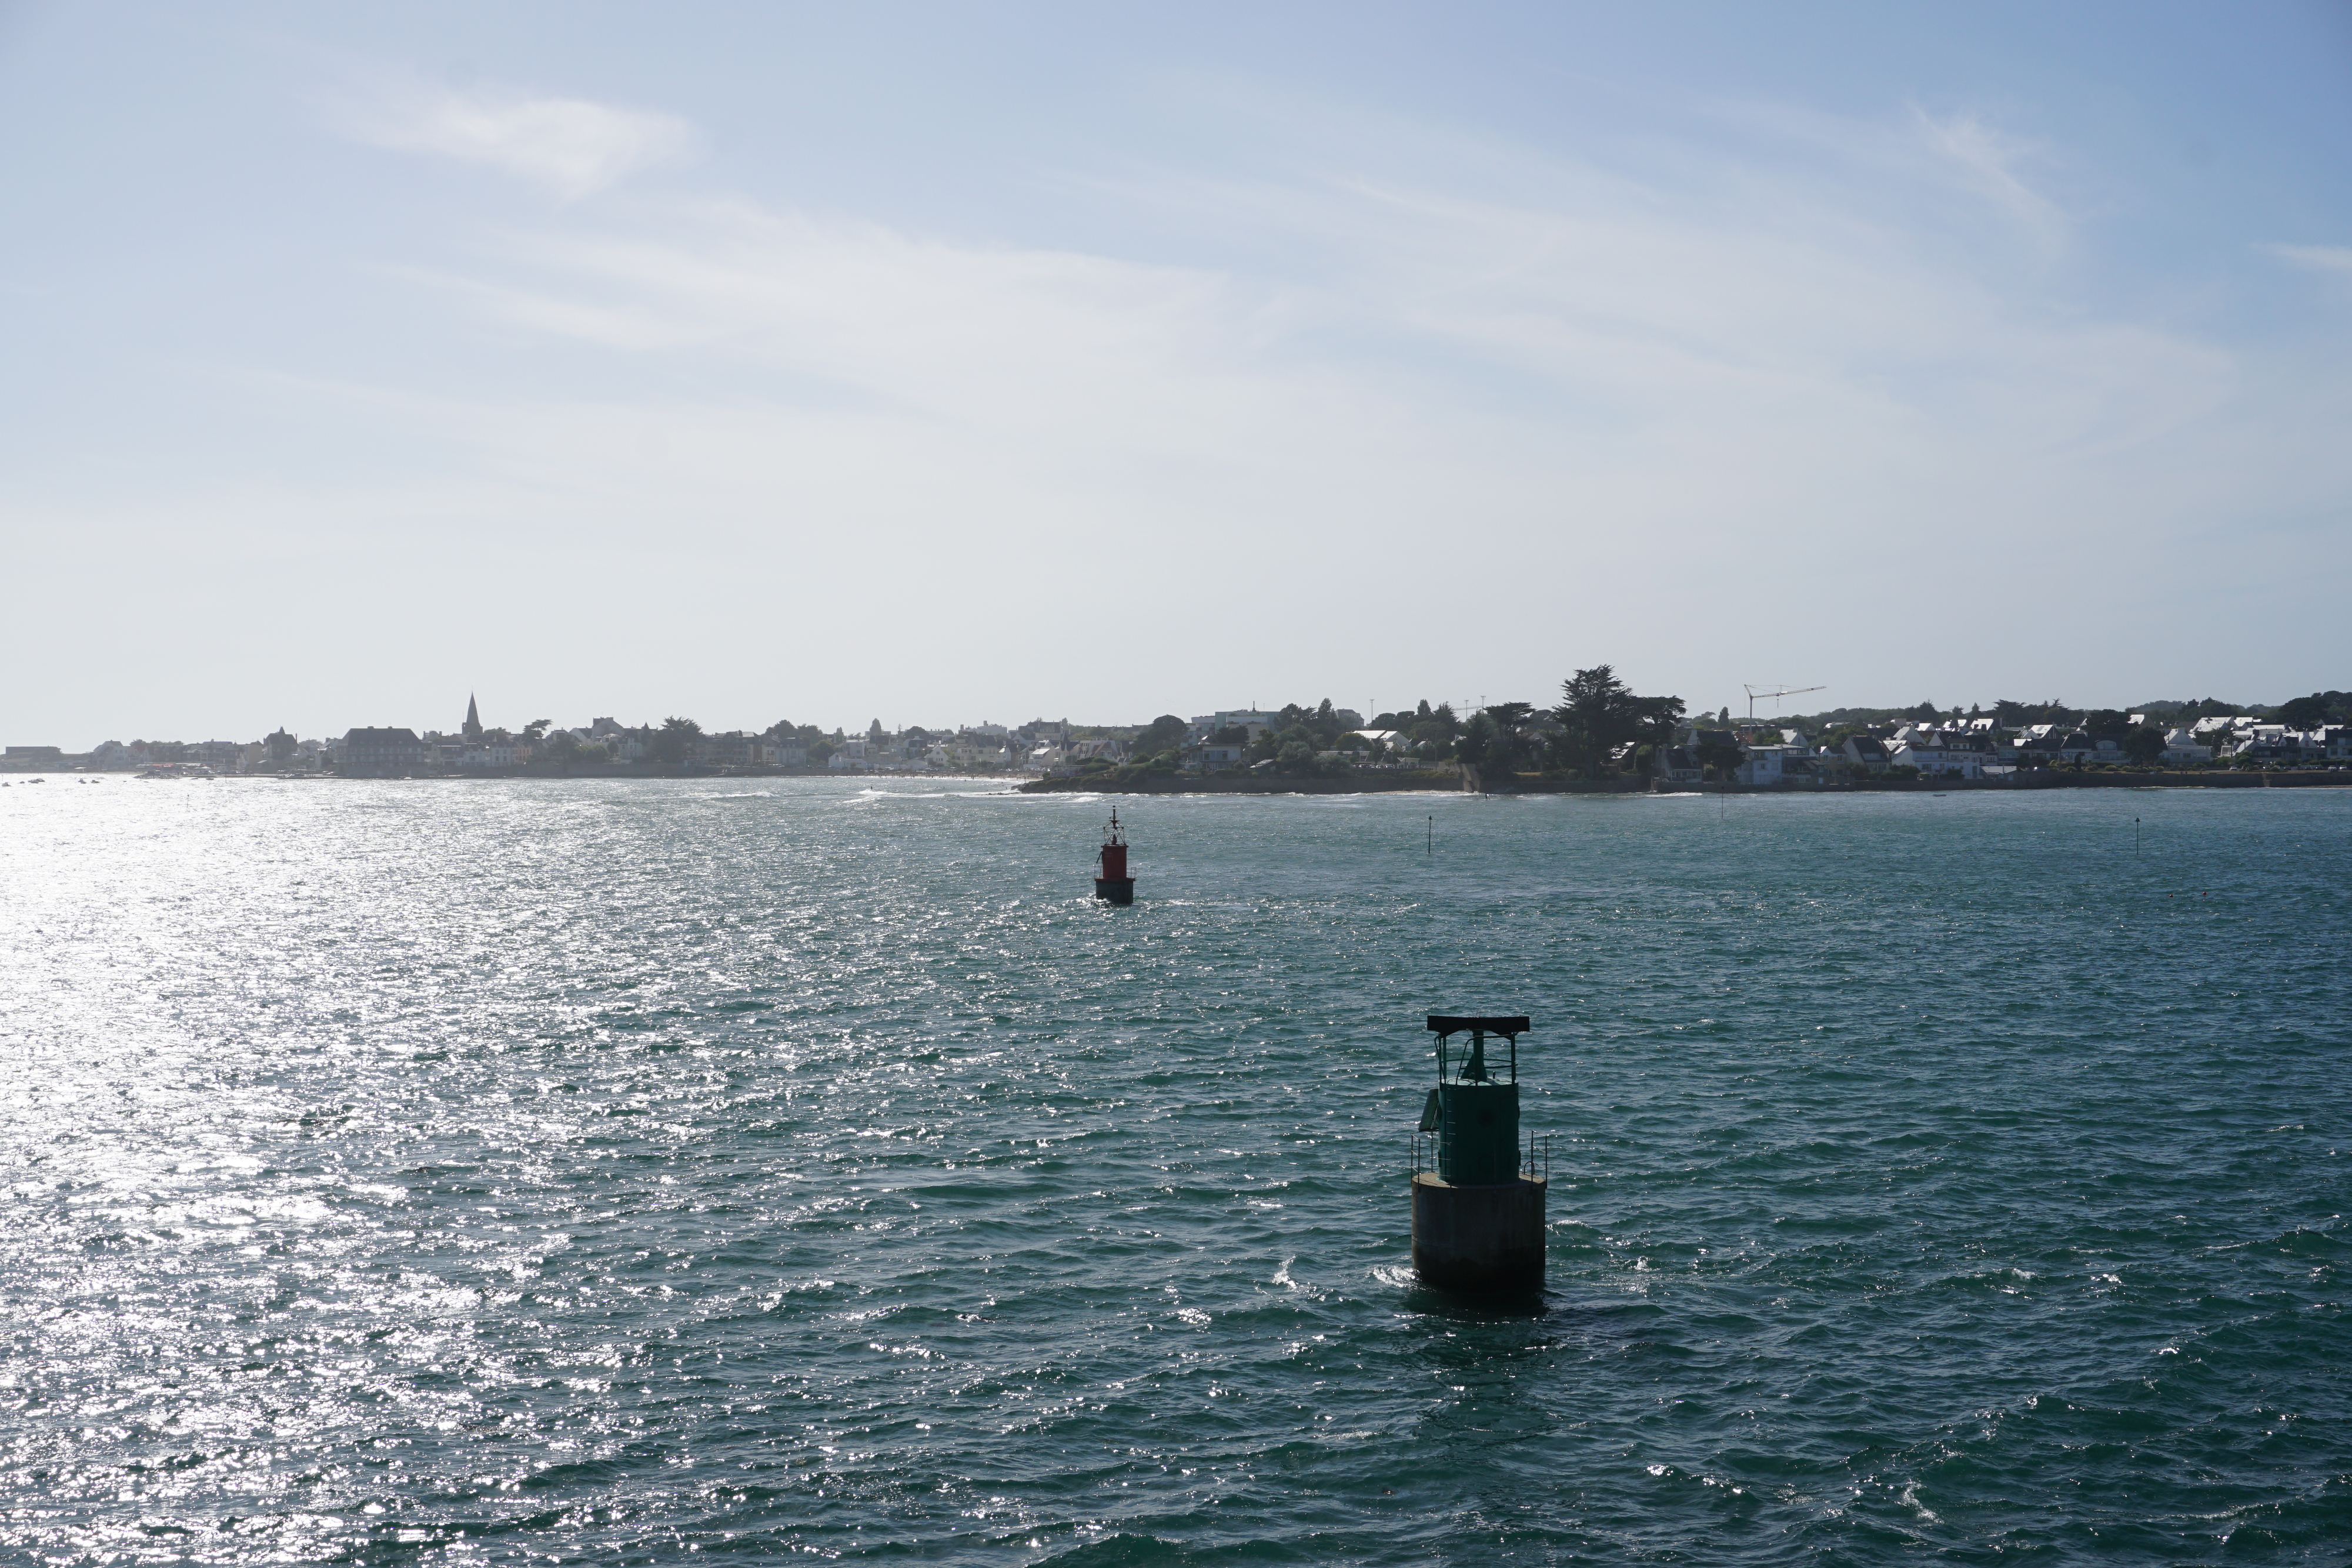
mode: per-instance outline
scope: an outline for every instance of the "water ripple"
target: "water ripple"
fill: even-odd
[[[0,1115],[7,1130],[0,1542],[44,1563],[676,1562],[708,1553],[1106,1563],[1957,1560],[2337,1562],[2352,1530],[2343,1007],[2352,801],[2327,791],[1789,800],[1156,800],[1136,806],[1139,905],[1113,912],[1083,896],[1099,803],[947,785],[244,783],[11,791],[0,803]],[[1550,1282],[1539,1311],[1500,1312],[1423,1292],[1407,1270],[1402,1164],[1425,1071],[1420,1012],[1489,1006],[1528,1011],[1529,1124],[1553,1135]]]

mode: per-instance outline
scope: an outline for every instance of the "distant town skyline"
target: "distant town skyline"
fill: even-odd
[[[1216,789],[1292,779],[1323,789],[1348,779],[1375,789],[1429,788],[1451,776],[1462,787],[1570,789],[1717,785],[1778,789],[1847,788],[1859,779],[2048,782],[2054,770],[2101,781],[2121,769],[2154,781],[2245,784],[2249,768],[2290,783],[2332,783],[2352,758],[2352,694],[2331,688],[2253,714],[2216,700],[2149,702],[2140,713],[2001,700],[1988,708],[1832,709],[1780,719],[1689,710],[1679,696],[1633,692],[1605,665],[1577,671],[1549,711],[1527,703],[1412,705],[1370,715],[1328,701],[1156,716],[1149,725],[1087,727],[1064,720],[890,728],[877,718],[863,731],[778,720],[762,729],[710,730],[685,715],[635,727],[602,715],[583,727],[527,720],[518,731],[483,723],[472,698],[457,733],[397,726],[354,726],[339,737],[304,737],[281,729],[257,740],[110,740],[84,754],[52,746],[6,745],[0,769],[20,774],[57,770],[175,778],[259,773],[282,777],[579,779],[868,772],[982,775],[1054,781],[1034,786],[1163,792],[1188,777]]]
[[[1010,709],[973,716],[898,718],[877,713],[859,720],[830,718],[803,705],[759,719],[706,720],[693,704],[671,704],[657,714],[563,715],[535,711],[526,717],[494,710],[484,718],[477,692],[468,690],[457,718],[438,720],[371,715],[355,721],[309,727],[277,723],[268,727],[309,741],[331,740],[354,728],[405,728],[418,735],[479,740],[485,732],[518,735],[533,725],[570,730],[611,722],[629,730],[660,725],[666,718],[687,717],[709,733],[761,734],[779,723],[855,737],[877,723],[891,736],[917,727],[942,735],[989,727],[1017,731],[1039,725],[1088,729],[1145,729],[1163,712],[1190,720],[1204,716],[1202,701],[1171,705],[1154,713],[1107,717],[1064,712],[1015,716]],[[1778,704],[1759,696],[1752,710],[1752,722],[1768,725],[1845,710],[1904,711],[1926,701],[1945,713],[1992,712],[1997,702],[2016,701],[2038,705],[2060,700],[2079,710],[2128,711],[2154,705],[2224,702],[2251,710],[2267,710],[2307,694],[2311,687],[2271,700],[2252,700],[2246,694],[2200,690],[2116,702],[2073,699],[2059,692],[2031,697],[2019,695],[1869,703],[1837,701],[1829,687],[1794,691]],[[110,734],[82,741],[0,732],[0,745],[54,747],[68,755],[83,754],[107,743],[252,740],[265,732],[249,723],[239,728],[202,731],[184,726]],[[1531,700],[1519,695],[1483,694],[1472,697],[1427,693],[1385,704],[1361,698],[1361,706],[1335,693],[1311,697],[1293,693],[1283,699],[1307,707],[1326,699],[1370,722],[1377,714],[1411,709],[1420,703],[1449,706],[1464,719],[1489,705]],[[1692,723],[1726,711],[1737,724],[1751,723],[1748,693],[1722,703],[1684,701]],[[1530,701],[1536,711],[1548,711],[1561,698],[1558,685]],[[1255,711],[1255,701],[1229,711]],[[1211,703],[1206,715],[1225,713]]]
[[[2126,705],[2166,694],[2276,702],[2341,678],[2341,588],[2352,570],[2352,14],[2336,5],[1559,6],[850,7],[223,4],[162,9],[100,2],[0,12],[0,163],[14,221],[0,267],[0,547],[11,567],[0,735],[36,741],[448,722],[442,694],[477,686],[501,716],[697,714],[714,726],[1063,713],[1107,723],[1257,695],[1541,700],[1569,669],[1612,660],[1643,689],[1739,708],[1742,682],[1820,685],[1857,706],[2006,698]]]

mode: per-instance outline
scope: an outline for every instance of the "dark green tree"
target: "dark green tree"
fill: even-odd
[[[2306,730],[2324,725],[2330,716],[2330,705],[2325,694],[2315,694],[2295,698],[2276,707],[2271,716],[2273,721],[2296,730]]]
[[[2135,763],[2144,766],[2151,764],[2159,758],[2166,747],[2165,733],[2159,726],[2145,725],[2131,728],[2123,737],[2122,747],[2127,758]]]
[[[649,748],[656,760],[671,765],[682,764],[690,755],[694,741],[702,734],[699,723],[689,718],[671,716],[666,718],[652,738]]]
[[[1427,760],[1444,760],[1453,755],[1453,746],[1461,727],[1451,704],[1442,703],[1433,708],[1424,699],[1407,732],[1415,753]]]
[[[1703,769],[1713,771],[1717,778],[1727,780],[1744,759],[1744,753],[1738,745],[1722,736],[1721,732],[1710,732],[1710,737],[1701,741],[1694,747],[1695,754]]]
[[[1455,746],[1455,755],[1465,765],[1484,769],[1491,765],[1499,768],[1504,765],[1498,754],[1499,729],[1487,712],[1482,711],[1473,715],[1465,726]]]
[[[1633,720],[1637,745],[1650,748],[1654,756],[1673,743],[1684,727],[1685,706],[1682,699],[1672,695],[1634,698]]]
[[[1482,766],[1501,773],[1520,770],[1534,761],[1535,739],[1527,727],[1537,712],[1531,704],[1513,701],[1491,705],[1479,714],[1492,727]]]
[[[1514,733],[1519,733],[1536,714],[1532,704],[1513,701],[1492,705],[1484,710],[1500,729]]]
[[[1158,756],[1171,751],[1181,751],[1191,728],[1187,721],[1173,714],[1162,714],[1135,737],[1129,748],[1129,757],[1138,759]]]
[[[1614,674],[1612,666],[1605,664],[1578,671],[1563,685],[1563,699],[1552,715],[1564,727],[1554,747],[1559,761],[1591,779],[1610,770],[1612,754],[1628,744],[1661,747],[1671,742],[1685,715],[1683,700],[1673,696],[1643,697],[1635,695]]]

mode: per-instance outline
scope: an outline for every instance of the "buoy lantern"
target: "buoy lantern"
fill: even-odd
[[[1128,873],[1128,847],[1114,807],[1105,840],[1099,851],[1099,873],[1095,881],[1096,896],[1114,905],[1132,904],[1134,894],[1134,880]]]
[[[1517,1038],[1530,1028],[1528,1018],[1429,1015],[1426,1028],[1438,1034],[1438,1078],[1424,1104],[1412,1168],[1412,1247],[1414,1268],[1423,1283],[1471,1294],[1539,1289],[1545,1267],[1544,1208],[1547,1177],[1521,1145],[1516,1061]],[[1487,1059],[1487,1036],[1497,1035],[1508,1043],[1507,1060],[1496,1065]],[[1451,1037],[1465,1032],[1472,1038],[1466,1053],[1450,1050]],[[1423,1169],[1422,1150],[1433,1144],[1435,1169]]]

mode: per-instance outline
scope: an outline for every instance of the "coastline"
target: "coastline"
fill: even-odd
[[[1587,780],[1524,775],[1484,780],[1460,770],[1320,778],[1154,776],[1120,781],[1066,778],[1032,779],[1016,787],[1024,793],[1183,794],[1346,794],[1388,792],[1439,792],[1496,795],[1635,794],[1802,796],[1890,793],[1942,794],[1958,791],[2024,791],[2082,789],[2235,789],[2352,787],[2352,769],[2168,771],[2110,773],[2038,772],[1995,779],[1866,779],[1829,786],[1719,783],[1653,785],[1634,778]]]
[[[2048,770],[1994,779],[1871,779],[1822,788],[1779,785],[1667,785],[1656,792],[1689,794],[1773,794],[1947,793],[1956,791],[2025,791],[2083,789],[2238,789],[2352,787],[2352,769],[2334,769],[2167,771],[2095,773]]]
[[[745,767],[719,768],[637,764],[580,772],[535,768],[379,775],[295,771],[179,775],[183,779],[290,781],[414,781],[453,782],[566,780],[851,779],[987,782],[1022,793],[1303,795],[1391,793],[1465,793],[1501,796],[1586,794],[1621,796],[1646,794],[1793,796],[2120,789],[2209,789],[2352,788],[2352,768],[2175,770],[2085,773],[2049,770],[1990,779],[1860,779],[1834,785],[1655,783],[1632,777],[1591,780],[1528,775],[1487,779],[1462,768],[1327,777],[1153,775],[1125,779],[965,773],[929,773]],[[142,778],[140,773],[50,768],[39,772],[63,778]]]

